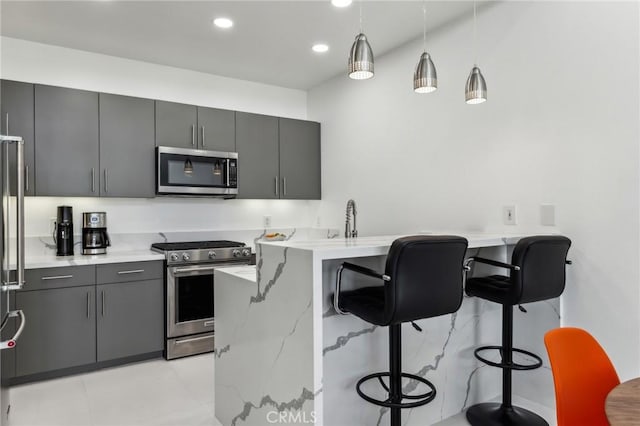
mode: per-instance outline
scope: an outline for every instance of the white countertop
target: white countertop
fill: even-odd
[[[25,269],[47,268],[54,267],[77,266],[116,263],[160,260],[164,260],[164,254],[154,252],[147,249],[140,250],[116,251],[108,251],[107,254],[95,255],[83,255],[78,253],[73,256],[56,256],[53,252],[48,255],[29,255],[25,256]],[[15,268],[15,262],[11,261],[11,269]]]
[[[404,235],[394,235],[390,236],[382,236],[360,237],[347,239],[343,238],[312,240],[299,240],[272,242],[261,240],[256,243],[261,244],[292,248],[300,250],[312,251],[316,255],[323,259],[358,257],[386,255],[393,241]],[[499,246],[510,244],[514,244],[525,235],[491,234],[453,233],[449,232],[447,233],[428,233],[431,235],[458,235],[466,238],[469,242],[469,248],[473,248]]]
[[[247,281],[251,283],[256,283],[257,279],[256,270],[256,265],[243,265],[241,266],[231,266],[227,267],[215,268],[214,274],[225,274],[240,278]]]

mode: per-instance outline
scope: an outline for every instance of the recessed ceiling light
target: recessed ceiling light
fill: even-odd
[[[228,18],[220,17],[213,20],[214,25],[220,28],[229,28],[233,26],[233,22],[232,20]]]
[[[321,53],[327,52],[329,50],[329,46],[327,44],[319,43],[318,44],[314,44],[312,47],[312,49],[314,52]]]
[[[331,2],[333,6],[341,8],[349,6],[352,2],[352,0],[331,0]]]

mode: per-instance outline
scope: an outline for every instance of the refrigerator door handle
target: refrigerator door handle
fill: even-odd
[[[8,143],[16,143],[16,233],[16,282],[10,282],[6,276],[5,276],[0,289],[2,291],[18,290],[23,288],[24,280],[24,267],[25,261],[24,238],[24,179],[25,175],[24,154],[24,142],[22,138],[9,136],[0,139],[5,144],[4,149],[4,164],[7,175],[5,175],[5,185],[3,189],[3,198],[7,198],[9,197],[8,188]],[[4,254],[5,266],[5,275],[9,269],[9,262],[10,258],[8,249],[9,245],[9,221],[5,219],[5,236],[6,240]],[[7,209],[4,213],[8,215],[8,203],[5,203],[3,199],[3,208]]]
[[[19,327],[14,336],[9,339],[4,341],[0,341],[0,350],[5,349],[11,349],[15,347],[16,343],[23,331],[26,323],[25,316],[22,310],[16,310],[8,312],[7,317],[20,317],[21,322]]]

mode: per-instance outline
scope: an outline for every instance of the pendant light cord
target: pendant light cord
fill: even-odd
[[[360,16],[359,17],[360,29],[360,33],[363,33],[363,27],[362,22],[363,24],[363,15],[362,6],[363,0],[361,0],[359,6],[359,12]]]
[[[478,63],[478,59],[477,61],[478,56],[477,51],[478,51],[477,44],[477,19],[476,4],[476,0],[474,0],[473,6],[474,18],[474,62],[476,67]]]
[[[426,21],[426,0],[423,3],[423,51],[426,52],[426,26],[427,28]]]

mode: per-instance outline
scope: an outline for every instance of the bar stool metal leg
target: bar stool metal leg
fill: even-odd
[[[512,380],[513,348],[513,307],[510,305],[503,305],[502,344],[501,356],[503,361],[500,363],[506,366],[502,368],[503,377],[502,386],[502,403],[485,403],[477,404],[469,408],[466,414],[467,419],[472,426],[548,426],[548,423],[540,416],[530,411],[520,407],[514,407],[512,404]]]
[[[401,324],[397,324],[389,326],[389,341],[390,379],[390,402],[397,404],[402,403],[402,383],[401,340]],[[401,426],[401,408],[397,407],[391,407],[391,426]]]

